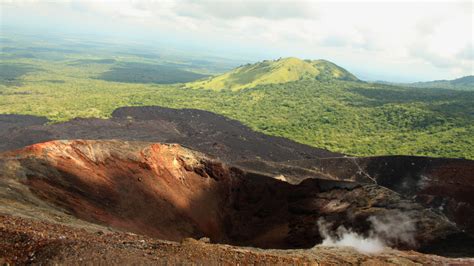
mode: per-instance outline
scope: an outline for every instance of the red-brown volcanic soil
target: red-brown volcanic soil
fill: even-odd
[[[472,240],[441,214],[434,212],[411,200],[378,185],[319,179],[307,179],[296,186],[264,175],[246,172],[175,144],[157,144],[141,142],[75,140],[71,141],[56,141],[32,145],[23,149],[5,153],[0,156],[0,173],[3,213],[27,216],[37,213],[50,217],[58,211],[91,223],[167,240],[180,241],[189,237],[195,238],[208,237],[213,242],[267,248],[309,248],[322,241],[317,221],[322,218],[332,223],[334,228],[343,225],[363,234],[370,229],[368,217],[381,217],[389,215],[395,211],[404,213],[415,222],[417,229],[414,235],[417,244],[411,247],[401,243],[394,247],[424,250],[440,254],[471,254],[470,244]],[[449,248],[440,249],[439,244],[452,243]]]

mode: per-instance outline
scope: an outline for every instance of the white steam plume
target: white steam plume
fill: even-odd
[[[371,224],[371,228],[366,236],[360,234],[344,227],[345,226],[339,226],[334,233],[329,231],[330,225],[321,218],[318,222],[319,231],[323,239],[321,246],[345,246],[352,247],[362,253],[378,253],[384,250],[385,247],[390,246],[396,246],[400,244],[404,244],[408,246],[414,246],[416,245],[414,236],[416,231],[415,223],[405,214],[398,211],[393,211],[384,215],[368,217],[368,220]]]

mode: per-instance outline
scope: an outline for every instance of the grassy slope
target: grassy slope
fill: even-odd
[[[272,61],[267,60],[253,64],[249,64],[242,66],[224,74],[188,84],[187,88],[200,88],[216,90],[229,89],[234,91],[246,88],[252,88],[259,85],[284,83],[304,79],[312,79],[327,80],[331,79],[352,80],[357,80],[353,75],[340,67],[330,62],[323,60],[316,60],[312,61],[295,58],[290,57]]]

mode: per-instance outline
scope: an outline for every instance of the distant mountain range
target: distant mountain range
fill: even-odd
[[[343,68],[331,62],[324,60],[303,60],[292,57],[275,60],[267,60],[253,64],[247,64],[239,67],[224,74],[212,77],[187,84],[186,86],[190,88],[199,88],[217,90],[227,89],[234,90],[238,90],[246,88],[251,88],[259,85],[270,84],[277,84],[300,80],[340,80],[359,81],[355,76]]]
[[[447,89],[470,90],[474,90],[474,75],[470,75],[459,78],[451,80],[437,80],[424,82],[404,83],[396,83],[381,81],[376,81],[376,83],[387,84],[397,85],[410,87],[425,88],[436,88]]]
[[[417,82],[409,84],[407,85],[415,87],[432,88],[439,88],[460,89],[465,89],[474,90],[474,75],[469,75],[471,76],[466,76],[459,78],[451,80],[439,80],[424,82]]]

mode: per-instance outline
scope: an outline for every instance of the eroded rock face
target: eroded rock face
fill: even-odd
[[[309,248],[321,242],[322,238],[318,222],[323,219],[331,224],[331,231],[342,225],[364,235],[371,231],[370,217],[386,217],[395,212],[404,214],[412,221],[416,229],[413,233],[414,243],[394,243],[396,247],[428,250],[439,253],[447,252],[436,248],[439,242],[457,240],[450,248],[454,250],[466,245],[470,239],[442,214],[428,209],[410,199],[376,184],[360,184],[355,182],[317,179],[307,179],[296,186],[265,175],[244,171],[235,167],[230,167],[205,155],[174,144],[163,144],[140,142],[75,140],[71,141],[55,141],[33,145],[20,150],[5,153],[0,156],[0,191],[5,202],[12,202],[16,199],[27,199],[25,204],[38,205],[34,199],[38,198],[55,208],[59,208],[83,220],[167,240],[180,240],[187,237],[197,238],[208,237],[214,242],[270,248]]]
[[[263,162],[259,162],[260,168],[267,172],[284,173],[289,173],[288,179],[294,183],[298,183],[307,178],[319,177],[329,179],[353,181],[378,184],[406,196],[414,199],[425,207],[433,209],[443,213],[461,228],[474,236],[474,161],[462,159],[452,159],[406,156],[382,156],[378,157],[368,157],[362,158],[346,157],[293,161],[287,164],[270,164]],[[297,175],[293,174],[298,170],[303,174]]]

